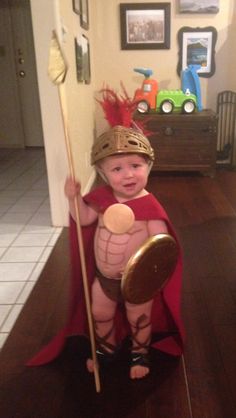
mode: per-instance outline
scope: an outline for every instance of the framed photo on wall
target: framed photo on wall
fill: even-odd
[[[186,0],[179,0],[179,12],[182,13],[210,13],[214,14],[219,12],[219,0],[196,0],[192,1]]]
[[[121,42],[121,49],[125,50],[158,49],[170,49],[170,16],[171,10],[170,3],[120,3],[120,20]]]
[[[75,51],[76,69],[77,81],[80,82],[84,82],[85,84],[89,84],[91,80],[90,58],[90,49],[89,42],[88,38],[84,35],[80,35],[75,38]]]
[[[77,14],[80,15],[80,0],[72,0],[73,11]]]
[[[89,15],[88,0],[80,0],[80,24],[83,29],[89,29]]]
[[[85,84],[89,84],[91,80],[90,60],[90,47],[88,38],[84,35],[82,35],[82,51],[83,59],[82,57],[83,65],[83,77]]]
[[[217,38],[217,30],[213,27],[209,26],[204,28],[198,28],[184,27],[180,29],[178,33],[179,51],[179,59],[177,67],[177,71],[179,75],[187,66],[192,64],[199,65],[198,75],[204,77],[210,77],[214,74],[215,70],[215,46]]]
[[[83,82],[83,59],[82,44],[81,40],[78,37],[74,39],[75,45],[75,55],[76,67],[76,71],[77,81],[79,82]]]

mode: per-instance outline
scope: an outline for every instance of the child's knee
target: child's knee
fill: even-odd
[[[109,309],[104,310],[104,307],[99,306],[95,305],[92,305],[92,314],[95,321],[99,321],[104,322],[112,321],[114,316],[113,314],[113,310],[107,310]]]

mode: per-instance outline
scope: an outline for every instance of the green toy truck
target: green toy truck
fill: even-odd
[[[184,92],[181,90],[160,90],[156,97],[156,111],[167,114],[171,113],[175,111],[179,111],[183,113],[191,114],[195,111],[197,104],[196,96],[188,91]]]
[[[174,90],[158,90],[158,84],[156,80],[149,78],[153,70],[140,68],[136,68],[133,70],[144,75],[145,77],[141,88],[137,89],[134,97],[137,104],[137,111],[140,113],[148,113],[149,111],[153,111],[165,114],[170,114],[174,112],[189,114],[193,113],[197,109],[198,111],[202,110],[200,88],[198,76],[196,71],[198,67],[192,65],[182,72],[182,89]]]

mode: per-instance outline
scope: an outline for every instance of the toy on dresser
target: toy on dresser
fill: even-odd
[[[139,68],[135,68],[134,71],[144,75],[145,78],[141,87],[135,91],[134,98],[136,102],[138,113],[147,113],[151,111],[167,114],[174,112],[181,112],[187,114],[192,114],[195,110],[202,111],[201,96],[199,78],[197,72],[199,65],[189,65],[181,74],[181,89],[175,90],[158,90],[158,84],[156,80],[149,77],[153,74],[152,69]]]

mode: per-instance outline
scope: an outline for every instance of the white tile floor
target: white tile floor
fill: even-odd
[[[0,149],[0,350],[6,340],[19,314],[35,284],[55,243],[61,232],[61,228],[56,228],[51,226],[50,210],[44,152],[43,148],[30,148],[28,149],[12,150]]]

